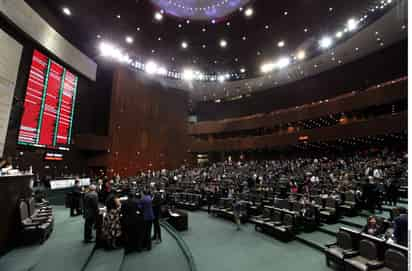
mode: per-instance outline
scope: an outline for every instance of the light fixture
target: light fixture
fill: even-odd
[[[241,68],[240,71],[241,73],[245,73],[246,71],[246,69],[245,68]]]
[[[187,81],[190,81],[194,79],[194,73],[192,69],[184,69],[182,74],[182,78]]]
[[[62,10],[65,15],[70,16],[72,15],[71,10],[67,7],[63,7],[63,9]]]
[[[306,55],[306,54],[304,50],[300,50],[297,54],[297,58],[298,60],[302,60],[305,59]]]
[[[327,36],[326,36],[322,38],[319,42],[320,47],[325,49],[330,47],[332,45],[333,41],[331,37]]]
[[[155,20],[160,21],[163,19],[163,15],[159,12],[155,12],[154,16]]]
[[[283,57],[279,59],[276,64],[276,67],[280,69],[287,67],[290,63],[290,58],[286,57]]]
[[[223,83],[225,80],[225,76],[223,75],[219,75],[218,78],[217,78],[220,83]]]
[[[221,40],[220,40],[219,44],[221,48],[226,48],[227,46],[227,41],[223,39]]]
[[[335,38],[341,38],[343,36],[343,32],[342,31],[338,31],[335,36],[337,37]]]
[[[134,39],[130,36],[126,36],[125,40],[128,44],[132,44],[134,41]]]
[[[244,11],[245,16],[247,17],[251,17],[254,13],[254,12],[253,8],[250,7],[248,8]]]
[[[277,45],[277,46],[281,48],[285,46],[285,42],[282,40],[283,41],[279,41]]]
[[[188,43],[184,41],[181,43],[181,47],[184,49],[187,49],[188,47]]]
[[[266,73],[267,73],[273,70],[276,66],[274,63],[266,63],[262,65],[261,68],[261,72]]]
[[[347,29],[350,31],[352,31],[356,29],[358,25],[358,21],[353,18],[350,18],[347,23]]]
[[[145,69],[146,73],[151,74],[155,74],[157,72],[158,68],[157,64],[153,61],[148,61],[145,65]]]
[[[156,73],[163,76],[167,75],[167,69],[164,67],[161,67],[157,68],[157,69]]]

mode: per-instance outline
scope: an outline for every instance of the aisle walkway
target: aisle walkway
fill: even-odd
[[[323,254],[307,246],[296,241],[288,243],[283,243],[269,236],[256,232],[252,224],[243,225],[241,231],[236,231],[234,224],[220,218],[208,217],[207,213],[199,211],[189,213],[189,231],[182,233],[182,236],[190,248],[199,271],[255,271],[291,270],[289,271],[310,270],[322,271],[331,270],[326,267]]]

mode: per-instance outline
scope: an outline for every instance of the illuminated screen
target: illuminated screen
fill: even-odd
[[[59,64],[35,49],[33,55],[26,92],[24,103],[24,109],[20,125],[18,140],[18,144],[40,147],[67,150],[71,142],[71,134],[76,94],[78,81],[78,77],[76,76],[63,66]]]

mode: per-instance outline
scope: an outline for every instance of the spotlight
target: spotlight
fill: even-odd
[[[188,43],[184,41],[181,43],[181,47],[184,49],[188,48]]]
[[[254,13],[254,12],[253,8],[250,7],[248,8],[244,11],[245,16],[247,17],[251,17]]]
[[[273,63],[266,63],[262,65],[261,68],[261,72],[266,73],[270,72],[271,71],[275,68],[275,64]]]
[[[302,60],[305,59],[306,55],[305,51],[301,50],[297,53],[297,58],[298,60]]]
[[[341,38],[343,36],[343,32],[342,31],[338,31],[335,36],[337,37],[335,38]]]
[[[194,79],[194,73],[192,69],[185,69],[182,74],[182,78],[185,80],[190,81]]]
[[[70,16],[72,15],[71,10],[67,7],[63,7],[63,9],[62,10],[65,15]]]
[[[145,69],[146,73],[150,74],[154,74],[156,73],[158,68],[156,63],[153,61],[148,61],[145,65]]]
[[[246,69],[245,68],[241,68],[240,71],[241,73],[245,73],[246,71]]]
[[[125,39],[125,40],[128,44],[132,44],[134,41],[134,40],[131,36],[127,36]]]
[[[227,47],[227,41],[225,40],[220,40],[220,44],[219,42],[221,48],[223,48]]]
[[[285,46],[285,42],[283,41],[279,41],[277,45],[277,46],[281,48]]]
[[[155,20],[160,21],[163,19],[163,15],[159,12],[156,12],[154,15]]]
[[[350,31],[352,31],[356,29],[358,25],[358,21],[353,18],[352,18],[348,20],[347,25],[347,29]]]
[[[290,63],[290,58],[287,57],[283,57],[281,58],[277,61],[276,66],[280,69],[287,67]]]
[[[218,78],[217,78],[220,83],[223,83],[225,80],[225,76],[223,75],[219,75]]]
[[[326,36],[322,38],[319,42],[320,47],[325,49],[330,47],[331,46],[333,42],[332,38],[331,38],[327,36]]]

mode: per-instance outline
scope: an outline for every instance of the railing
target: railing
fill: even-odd
[[[286,123],[290,122],[303,120],[324,115],[344,112],[341,110],[354,110],[366,107],[372,105],[377,105],[387,103],[407,96],[407,91],[401,87],[407,83],[407,77],[403,77],[398,79],[375,85],[363,90],[354,90],[344,94],[332,98],[314,102],[307,104],[290,108],[282,109],[267,113],[256,114],[243,117],[225,119],[217,121],[205,121],[189,125],[189,135],[211,134],[261,128],[272,127],[276,124]],[[398,87],[397,91],[388,91],[388,86],[391,89]]]

